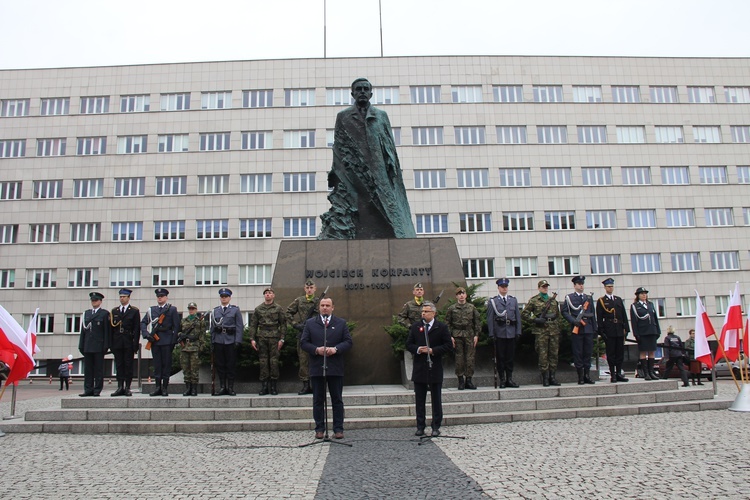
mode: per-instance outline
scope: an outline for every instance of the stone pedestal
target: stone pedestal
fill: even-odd
[[[454,295],[456,284],[466,286],[461,261],[453,238],[414,239],[294,241],[282,241],[280,247],[272,283],[278,304],[286,307],[297,297],[303,294],[303,285],[307,278],[316,281],[318,296],[329,286],[327,296],[334,300],[334,315],[356,323],[356,327],[352,333],[354,347],[345,357],[345,384],[350,385],[379,384],[401,384],[401,362],[392,354],[390,337],[382,327],[392,324],[392,318],[412,296],[413,285],[419,281],[423,284],[426,299],[432,300],[445,288],[440,306]]]

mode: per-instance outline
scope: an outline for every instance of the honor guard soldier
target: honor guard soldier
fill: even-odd
[[[141,336],[148,341],[146,348],[152,350],[154,372],[155,390],[148,395],[152,396],[168,396],[168,386],[172,363],[172,352],[177,340],[177,333],[180,326],[180,317],[176,307],[168,303],[169,290],[159,287],[155,292],[157,304],[148,308],[141,321]]]
[[[635,292],[635,301],[631,304],[630,313],[631,327],[638,344],[640,367],[639,371],[645,380],[659,380],[654,368],[656,345],[661,332],[657,314],[654,304],[648,300],[648,290],[643,287],[639,287]]]
[[[279,377],[279,352],[283,346],[287,319],[284,309],[274,302],[276,292],[268,286],[263,292],[265,301],[256,307],[251,317],[249,330],[253,349],[259,352],[261,389],[258,395],[277,395],[277,381]]]
[[[606,293],[598,299],[596,305],[596,314],[599,333],[606,343],[606,355],[610,372],[610,383],[629,382],[622,374],[622,367],[624,360],[624,343],[630,328],[627,318],[626,311],[622,298],[613,294],[615,280],[610,277],[602,282]]]
[[[219,376],[220,390],[212,395],[217,396],[225,395],[236,396],[234,386],[238,353],[243,338],[244,324],[240,308],[230,303],[232,292],[228,287],[219,289],[220,305],[214,308],[209,319],[212,347],[214,351],[214,355],[216,370]]]
[[[119,291],[120,306],[113,308],[111,312],[112,342],[111,348],[115,362],[118,387],[110,396],[132,396],[131,387],[133,376],[133,363],[134,353],[137,352],[140,341],[140,324],[141,318],[139,309],[129,304],[132,291],[124,288]]]
[[[561,308],[562,314],[571,326],[571,345],[574,363],[578,376],[578,385],[595,383],[590,377],[591,358],[593,351],[593,341],[597,328],[595,313],[595,308],[592,296],[584,294],[585,276],[574,276],[572,280],[574,287],[574,292],[566,296]]]
[[[422,283],[416,283],[413,288],[413,299],[405,303],[401,311],[398,315],[399,323],[408,329],[416,322],[421,320],[422,317],[421,312],[421,307],[424,301],[423,297],[424,295],[424,289]]]
[[[513,379],[514,362],[516,341],[522,334],[521,319],[518,301],[515,297],[508,294],[509,278],[501,278],[496,281],[498,288],[498,295],[490,299],[487,310],[487,321],[489,336],[492,340],[494,349],[499,388],[518,388],[519,386]]]
[[[455,372],[458,379],[458,390],[473,389],[477,388],[472,381],[475,365],[475,349],[478,341],[481,328],[481,317],[475,306],[467,301],[467,293],[465,288],[461,287],[456,290],[457,302],[448,307],[445,318],[445,323],[447,324],[452,337],[452,345],[455,351],[455,359],[456,363]]]
[[[550,297],[548,293],[549,284],[547,280],[539,280],[538,285],[538,294],[529,299],[521,314],[522,318],[532,321],[532,332],[535,337],[535,348],[538,355],[538,365],[542,380],[542,385],[546,387],[550,385],[559,386],[560,384],[556,379],[556,371],[558,360],[560,333],[558,322],[560,316],[559,305],[556,300],[557,292]]]
[[[197,312],[197,303],[191,302],[187,305],[188,311],[188,316],[182,319],[178,341],[181,347],[180,362],[183,372],[186,389],[182,396],[197,396],[197,390],[199,382],[199,373],[200,363],[199,354],[206,328],[206,323],[202,314]]]
[[[308,319],[312,318],[316,311],[319,300],[315,298],[316,286],[312,280],[307,280],[304,285],[305,295],[296,298],[288,307],[286,312],[288,320],[298,332],[297,350],[299,362],[299,367],[298,376],[302,383],[302,387],[298,395],[312,394],[313,391],[310,385],[309,372],[309,356],[300,346],[300,338],[306,322]]]
[[[83,312],[81,332],[79,340],[79,351],[84,355],[84,392],[78,395],[84,397],[99,397],[103,387],[104,365],[104,357],[111,345],[112,339],[110,312],[100,307],[104,296],[98,292],[92,292],[89,294],[92,308]]]

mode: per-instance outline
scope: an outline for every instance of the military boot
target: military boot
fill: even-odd
[[[259,393],[259,395],[268,395],[269,393],[269,385],[267,380],[263,380],[265,381],[262,381],[262,387]]]
[[[226,389],[227,395],[232,396],[236,396],[236,392],[234,390],[234,380],[228,380]]]
[[[615,367],[616,377],[617,382],[627,382],[630,380],[622,374],[622,367],[618,365],[618,366]]]
[[[584,375],[583,368],[577,368],[578,380],[578,385],[583,385],[584,383]]]
[[[519,388],[519,385],[513,381],[512,376],[512,370],[507,370],[506,372],[506,376],[505,387],[512,388]]]
[[[610,383],[614,383],[618,382],[617,377],[617,367],[614,365],[610,364],[609,366],[610,374]]]
[[[131,388],[132,379],[128,379],[125,381],[124,394],[125,396],[132,397],[132,393]]]
[[[191,392],[190,396],[197,396],[197,391],[198,383],[192,383],[191,386]]]
[[[547,371],[543,371],[542,373],[541,371],[542,384],[544,387],[548,387],[550,385],[549,378],[549,372]]]
[[[111,397],[115,397],[124,395],[123,385],[124,385],[123,381],[119,379],[118,378],[117,384],[118,382],[118,388],[112,394],[111,392]]]
[[[185,384],[186,388],[184,392],[183,391],[182,396],[190,396],[192,392],[192,384],[186,382]]]
[[[658,380],[658,377],[655,371],[654,364],[655,366],[655,361],[653,358],[649,358],[648,363],[648,369],[651,376],[652,380]]]
[[[168,392],[169,379],[163,379],[162,382],[162,396],[166,397],[169,395]]]
[[[148,395],[151,396],[161,396],[162,394],[161,379],[155,379],[155,385],[156,389]]]
[[[504,374],[499,374],[497,375],[498,381],[498,388],[501,389],[505,388],[506,386],[506,380]]]
[[[644,379],[645,380],[651,380],[651,377],[646,367],[647,361],[646,359],[641,359],[638,363],[637,369],[637,373],[639,377]]]
[[[562,385],[556,380],[556,371],[552,370],[550,370],[549,375],[549,384],[553,386],[558,386]]]
[[[596,383],[590,378],[590,369],[588,368],[584,368],[583,371],[583,380],[585,384],[589,384],[592,385]]]
[[[269,390],[271,395],[278,395],[277,386],[277,380],[275,379],[271,379],[270,384]]]
[[[309,381],[304,380],[306,381],[303,381],[302,389],[298,392],[298,395],[303,395],[312,393],[309,382]]]
[[[465,388],[465,383],[464,378],[463,376],[459,376],[458,379],[458,390],[464,390]]]
[[[466,378],[465,387],[467,389],[474,390],[478,388],[473,384],[472,379],[472,377],[468,377]]]

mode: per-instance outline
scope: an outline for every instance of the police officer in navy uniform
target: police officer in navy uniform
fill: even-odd
[[[111,312],[112,342],[111,349],[115,360],[118,388],[110,396],[132,396],[131,385],[133,377],[133,358],[140,341],[140,310],[129,303],[132,290],[123,288],[119,292],[120,306],[113,308]]]
[[[150,341],[153,359],[154,375],[156,389],[149,396],[168,396],[168,386],[172,363],[172,352],[177,340],[177,335],[180,325],[180,317],[176,307],[168,303],[169,290],[163,288],[159,288],[154,291],[157,299],[157,305],[150,307],[144,315],[140,324],[142,337]]]
[[[606,292],[596,301],[596,314],[598,325],[598,331],[605,341],[607,360],[610,368],[610,383],[627,382],[630,380],[622,375],[622,367],[624,360],[624,345],[625,339],[630,330],[625,306],[622,298],[613,294],[615,280],[611,277],[602,281]]]
[[[498,295],[489,300],[487,311],[487,321],[489,336],[492,340],[494,349],[499,388],[518,388],[519,386],[513,379],[514,362],[516,341],[522,334],[519,305],[516,298],[508,294],[509,278],[501,278],[496,281],[498,288]]]
[[[220,383],[220,390],[212,395],[217,396],[225,395],[236,396],[234,386],[237,360],[239,348],[242,342],[244,326],[242,315],[239,306],[230,304],[232,292],[229,288],[220,288],[219,293],[221,304],[213,309],[210,315],[209,322],[212,346],[214,353],[214,360]]]
[[[590,377],[590,368],[593,349],[593,340],[598,328],[595,315],[595,307],[592,296],[584,294],[585,276],[576,276],[571,279],[574,285],[574,292],[567,295],[561,307],[561,313],[571,325],[571,346],[575,368],[578,374],[578,385],[595,383]]]
[[[81,332],[79,339],[79,351],[84,355],[84,392],[78,395],[82,397],[99,396],[103,388],[104,362],[104,356],[110,347],[112,339],[111,333],[110,312],[100,306],[104,297],[100,292],[92,292],[89,294],[92,307],[83,313]]]

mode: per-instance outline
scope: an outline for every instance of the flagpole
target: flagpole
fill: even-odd
[[[4,394],[7,388],[7,383],[5,386],[4,384],[2,390],[0,390],[0,401],[1,401]]]
[[[719,350],[721,351],[721,354],[727,364],[730,373],[739,393],[742,390],[736,378],[732,369],[731,368],[731,364],[728,359],[725,351],[724,350],[720,340],[715,331],[712,334],[717,340]]]

